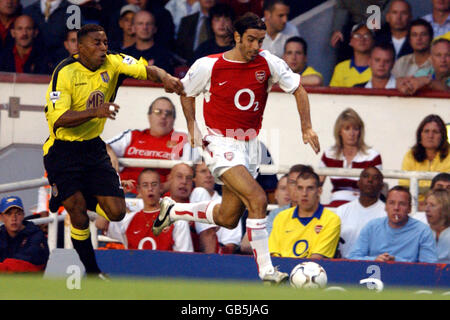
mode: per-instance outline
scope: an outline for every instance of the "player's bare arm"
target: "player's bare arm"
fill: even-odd
[[[57,120],[54,125],[55,130],[60,127],[75,127],[80,125],[94,118],[108,118],[115,121],[115,117],[120,107],[114,103],[109,102],[101,104],[98,108],[91,108],[81,111],[68,110],[62,115]]]
[[[320,152],[320,145],[319,140],[317,135],[312,128],[310,113],[310,106],[308,96],[306,91],[300,83],[298,88],[295,90],[294,95],[296,100],[298,112],[300,116],[302,135],[303,140],[305,144],[310,144],[310,145],[316,154]]]
[[[154,66],[146,66],[147,74],[147,79],[158,83],[162,83],[166,92],[173,93],[180,95],[184,94],[183,86],[180,79],[169,74],[164,70],[158,67]]]
[[[191,147],[197,147],[202,146],[202,136],[195,119],[195,97],[191,97],[181,96],[180,99],[182,106],[185,118],[186,118],[189,136]]]

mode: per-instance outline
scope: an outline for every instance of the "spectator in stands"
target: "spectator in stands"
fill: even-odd
[[[381,191],[383,187],[383,176],[379,169],[375,167],[368,167],[361,172],[358,183],[358,187],[360,191],[360,196],[354,200],[337,208],[336,213],[341,218],[341,227],[339,251],[342,258],[347,258],[360,233],[361,229],[371,220],[376,218],[385,217],[385,205],[380,199]]]
[[[382,170],[382,161],[381,156],[377,151],[372,148],[367,146],[365,142],[365,128],[364,123],[357,112],[353,108],[348,108],[339,115],[334,126],[334,132],[335,144],[324,152],[318,167],[349,168],[357,168],[362,169],[370,167],[375,167]],[[336,208],[345,203],[355,200],[359,197],[358,178],[330,176],[332,186],[331,201],[327,206],[332,208]],[[322,184],[326,177],[321,177]]]
[[[263,10],[264,14],[264,19],[266,26],[266,34],[263,42],[262,49],[267,50],[273,54],[281,58],[283,57],[284,49],[286,40],[294,36],[301,36],[295,26],[288,22],[288,17],[290,8],[285,2],[284,0],[264,0]]]
[[[446,0],[431,0],[432,6],[432,13],[426,15],[421,18],[427,21],[432,25],[434,33],[434,37],[439,37],[444,35],[450,32],[450,2]]]
[[[404,156],[401,169],[405,171],[421,171],[444,172],[450,172],[450,156],[449,152],[450,146],[447,136],[447,130],[444,122],[440,116],[432,114],[424,118],[419,125],[416,131],[416,143]],[[423,206],[424,196],[430,186],[430,181],[422,180],[419,183],[419,210],[423,212]],[[399,185],[409,186],[409,180],[400,180]]]
[[[0,55],[0,71],[23,73],[46,74],[50,74],[51,70],[51,66],[44,48],[38,46],[35,40],[38,33],[33,20],[29,15],[21,15],[15,19],[11,33],[14,42],[13,46],[3,49]]]
[[[380,26],[384,24],[384,20],[388,9],[388,5],[391,0],[337,0],[334,8],[332,26],[332,33],[330,39],[330,44],[332,47],[337,49],[337,63],[351,58],[353,54],[353,50],[348,44],[351,40],[352,35],[351,32],[352,26],[359,24],[366,24],[370,15],[372,15],[373,11],[368,11],[368,7],[371,5],[376,5],[381,11],[381,17]]]
[[[175,31],[175,27],[171,13],[165,8],[162,1],[148,0],[139,0],[141,8],[150,12],[154,15],[156,21],[156,25],[157,31],[155,35],[155,41],[160,45],[171,51],[174,47]]]
[[[262,18],[263,12],[262,8],[263,0],[219,0],[219,3],[222,3],[227,4],[233,8],[234,12],[237,18],[248,12],[252,12]]]
[[[301,81],[303,86],[321,86],[323,83],[323,78],[322,74],[317,71],[312,67],[307,65],[307,44],[305,40],[300,37],[295,36],[288,39],[285,44],[284,49],[283,59],[288,65],[292,70],[292,71],[301,75]]]
[[[445,189],[450,191],[450,173],[444,172],[437,174],[432,180],[430,189],[434,190],[435,189]]]
[[[372,72],[372,78],[367,82],[355,85],[355,87],[360,87],[374,89],[396,89],[396,82],[395,78],[391,73],[394,63],[394,47],[389,43],[379,43],[374,46],[371,51],[369,61],[369,66]]]
[[[175,28],[175,36],[178,33],[181,20],[185,16],[193,14],[200,11],[200,4],[198,0],[170,0],[166,3],[165,8],[171,13]]]
[[[28,221],[24,221],[25,214],[22,201],[19,197],[13,196],[9,196],[1,199],[0,206],[0,216],[3,224],[0,228],[0,272],[35,272],[44,270],[46,264],[49,256],[49,250],[46,237],[39,227]]]
[[[440,39],[433,42],[431,46],[431,67],[420,69],[415,73],[414,77],[406,77],[397,83],[398,90],[407,95],[413,95],[422,89],[427,89],[439,91],[450,91],[450,41],[446,39]]]
[[[123,50],[123,53],[130,55],[137,59],[143,58],[147,61],[149,65],[154,65],[164,69],[167,73],[173,74],[173,65],[170,52],[164,47],[158,44],[154,38],[156,31],[155,19],[152,13],[145,10],[141,10],[135,14],[133,21],[133,27],[135,31],[136,43]]]
[[[64,48],[66,49],[68,56],[71,56],[77,53],[78,53],[78,45],[77,34],[77,30],[67,30],[66,35],[66,37],[64,43]]]
[[[158,216],[160,208],[159,202],[161,194],[161,187],[159,175],[156,171],[146,168],[139,174],[137,186],[138,191],[142,198],[144,205],[143,209],[137,212],[127,213],[122,221],[110,222],[100,216],[97,217],[96,224],[97,228],[103,231],[106,236],[117,240],[124,244],[126,249],[177,251],[186,252],[192,252],[193,248],[190,233],[189,224],[185,221],[180,221],[173,224],[164,232],[157,236],[153,235],[152,228],[153,222]]]
[[[176,117],[174,105],[170,99],[166,97],[159,97],[152,102],[148,110],[148,119],[150,128],[144,130],[130,129],[123,132],[107,141],[107,150],[112,162],[113,166],[120,174],[125,193],[132,197],[137,194],[135,186],[139,174],[143,168],[128,167],[124,168],[119,167],[118,161],[118,157],[148,159],[175,160],[191,160],[191,150],[187,135],[174,130],[173,125]],[[162,193],[166,192],[168,188],[166,181],[170,170],[166,169],[155,169],[161,175]]]
[[[331,87],[352,87],[357,84],[365,82],[370,80],[372,74],[369,65],[370,53],[374,43],[373,36],[373,32],[367,28],[366,24],[359,24],[352,27],[350,45],[353,49],[353,56],[351,59],[345,60],[337,64],[334,69],[330,84]]]
[[[120,17],[118,23],[121,30],[121,36],[119,39],[111,41],[109,44],[109,49],[113,51],[119,52],[123,52],[124,49],[129,47],[136,43],[136,36],[135,31],[133,27],[133,20],[136,13],[141,10],[139,6],[135,5],[127,4],[120,9]]]
[[[15,19],[20,13],[22,8],[19,0],[0,0],[0,52],[2,48],[3,48],[12,46],[14,41],[11,35],[10,30],[12,29],[13,23]]]
[[[419,69],[432,67],[430,57],[430,49],[433,36],[433,30],[430,24],[426,21],[422,19],[416,19],[411,23],[408,34],[408,39],[413,51],[411,54],[407,54],[396,60],[392,73],[395,77],[397,81],[401,81],[400,78],[413,76]]]
[[[387,216],[369,221],[361,231],[359,236],[349,255],[348,259],[365,260],[372,260],[384,262],[392,261],[409,262],[416,262],[437,263],[437,257],[436,245],[431,231],[429,227],[423,223],[413,218],[408,215],[411,209],[411,195],[408,189],[401,186],[395,186],[388,191],[386,205]]]
[[[214,37],[201,43],[195,51],[193,60],[189,63],[190,65],[199,58],[212,54],[221,53],[229,50],[233,47],[232,43],[233,39],[232,35],[234,16],[234,12],[228,5],[222,4],[217,4],[212,7],[209,13],[209,22],[214,35]]]
[[[375,38],[375,42],[383,42],[392,44],[395,50],[394,60],[396,60],[404,55],[412,53],[413,49],[411,47],[407,37],[412,15],[410,4],[405,0],[392,0],[389,4],[387,13],[386,14],[386,26],[377,33]]]
[[[310,171],[308,172],[303,172],[297,177],[296,184],[297,189],[296,196],[297,206],[285,210],[278,214],[274,221],[272,231],[269,238],[269,248],[271,255],[285,257],[318,259],[334,257],[339,240],[340,228],[341,223],[339,217],[333,212],[323,207],[320,203],[320,197],[322,190],[319,177],[316,173]]]
[[[436,242],[438,259],[437,263],[450,263],[450,191],[446,189],[436,189],[429,192],[426,197],[426,217]]]
[[[24,8],[24,13],[32,17],[36,24],[40,34],[39,39],[48,51],[50,60],[54,66],[67,56],[63,44],[65,37],[65,33],[67,26],[67,21],[71,14],[67,9],[70,4],[67,0],[40,0],[42,1],[37,1]],[[80,17],[82,24],[84,20],[82,16]]]
[[[201,43],[214,37],[211,26],[208,22],[209,14],[210,9],[215,5],[216,1],[214,0],[199,0],[200,6],[200,11],[186,16],[181,19],[180,25],[176,39],[176,53],[188,63],[188,62],[193,60],[194,52]]]
[[[275,197],[276,203],[279,207],[283,207],[287,205],[290,205],[291,201],[289,194],[288,187],[288,174],[284,174],[279,180],[277,184],[277,187],[275,191]]]
[[[240,221],[234,229],[229,229],[208,224],[195,222],[195,227],[199,240],[199,248],[201,252],[208,253],[235,253],[239,248],[242,236],[242,227]],[[193,169],[194,175],[193,179],[195,186],[190,196],[190,203],[215,200],[221,200],[221,196],[214,189],[214,178],[204,161],[194,164]]]

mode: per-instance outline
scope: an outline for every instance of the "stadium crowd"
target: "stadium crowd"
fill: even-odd
[[[269,248],[272,255],[303,258],[341,258],[386,261],[432,262],[450,263],[450,145],[445,121],[438,115],[429,115],[417,126],[416,143],[404,157],[401,170],[441,172],[430,182],[420,182],[419,212],[410,216],[412,199],[405,180],[388,189],[382,174],[382,155],[366,145],[364,122],[355,110],[349,108],[343,111],[336,120],[334,131],[335,144],[322,152],[318,167],[350,168],[364,169],[359,178],[329,177],[333,187],[329,204],[321,202],[322,187],[326,177],[319,176],[308,165],[296,164],[284,177],[260,176],[258,182],[264,187],[270,203],[280,206],[268,213]],[[282,58],[295,73],[299,73],[305,86],[326,86],[319,66],[309,66],[307,58],[308,45],[295,26],[288,22],[292,2],[280,0],[152,0],[93,0],[81,1],[59,0],[39,0],[23,8],[19,0],[0,0],[0,71],[21,73],[50,74],[63,59],[77,54],[77,33],[67,28],[68,7],[74,3],[80,4],[82,24],[92,23],[102,25],[106,31],[110,50],[122,53],[156,66],[177,77],[183,77],[191,64],[200,57],[227,51],[232,47],[231,27],[235,18],[250,10],[265,19],[267,31],[262,48]],[[151,227],[159,212],[159,198],[167,194],[180,203],[221,200],[221,190],[197,152],[190,147],[187,135],[174,129],[175,107],[170,99],[162,97],[151,102],[148,109],[149,129],[126,128],[106,142],[108,153],[125,189],[127,198],[137,200],[128,204],[126,218],[121,221],[108,221],[100,216],[95,223],[100,231],[124,244],[121,248],[170,250],[190,252],[251,254],[245,227],[245,214],[236,228],[230,229],[194,222],[178,221],[159,237],[152,234]],[[383,10],[383,26],[375,31],[365,24],[367,6],[355,5],[355,1],[337,0],[330,46],[335,49],[338,58],[329,86],[395,89],[406,95],[413,95],[423,88],[448,92],[450,88],[450,1],[431,0],[433,8],[431,13],[413,21],[411,4],[404,0],[361,1],[379,5]],[[0,268],[5,259],[23,259],[14,239],[30,228],[29,223],[22,224],[23,207],[19,198],[10,201],[6,197],[2,202],[1,217],[5,225],[0,228]],[[119,157],[157,159],[196,160],[196,165],[179,164],[170,170],[119,167]],[[38,212],[42,215],[48,213],[50,188],[42,188]],[[12,216],[18,216],[14,233],[7,230]],[[262,163],[272,163],[267,149],[263,154]],[[25,256],[24,261],[41,266],[42,262]]]

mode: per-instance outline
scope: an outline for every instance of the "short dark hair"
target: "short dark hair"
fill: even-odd
[[[93,32],[101,32],[99,31],[105,32],[104,28],[102,26],[95,24],[86,24],[78,31],[77,36],[77,41],[80,43],[82,39],[90,33]]]
[[[168,97],[162,96],[157,98],[150,104],[148,111],[148,115],[150,115],[152,113],[152,109],[155,103],[160,100],[165,100],[170,103],[171,106],[173,111],[173,117],[175,120],[176,116],[176,109],[174,103]]]
[[[312,167],[308,165],[298,164],[291,166],[289,170],[288,175],[294,172],[299,173],[306,172],[304,171],[312,172],[314,171]]]
[[[395,56],[396,56],[394,47],[391,43],[387,42],[378,42],[376,43],[375,43],[370,52],[371,54],[373,53],[375,49],[380,49],[384,51],[390,51],[392,55],[392,57],[395,61]]]
[[[157,175],[158,177],[159,183],[160,181],[160,176],[158,172],[151,168],[146,168],[142,170],[138,176],[137,180],[137,184],[140,184],[140,180],[142,175],[148,173],[153,173]]]
[[[272,11],[274,6],[277,4],[280,4],[288,6],[288,5],[285,0],[264,0],[263,5],[263,11]]]
[[[209,16],[212,20],[213,17],[225,17],[230,18],[233,22],[235,18],[235,13],[232,7],[224,3],[218,3],[212,7],[209,12]]]
[[[266,26],[264,22],[260,17],[255,14],[251,12],[247,12],[247,13],[238,18],[234,23],[234,30],[241,36],[247,31],[245,30],[251,29],[266,30]]]
[[[64,40],[67,41],[70,33],[73,32],[78,33],[78,29],[66,29],[65,36]]]
[[[421,18],[419,18],[412,21],[409,27],[408,36],[408,40],[409,38],[411,33],[412,27],[417,26],[422,26],[426,28],[428,33],[430,37],[430,43],[433,38],[434,34],[434,32],[433,28],[429,22]]]
[[[307,55],[307,49],[308,47],[306,41],[301,37],[297,36],[293,36],[293,37],[288,38],[285,43],[284,47],[284,51],[286,51],[286,47],[288,43],[293,42],[299,43],[303,48],[304,54]]]
[[[410,192],[408,188],[404,186],[399,185],[392,187],[387,193],[386,199],[390,198],[389,197],[389,194],[394,191],[398,191],[403,192],[408,194],[409,200],[409,202],[410,206],[412,202],[412,197]]]
[[[316,184],[316,187],[321,187],[320,178],[313,170],[305,170],[298,175],[297,180],[300,179],[306,180],[307,179],[314,179]]]
[[[448,173],[443,172],[438,174],[432,179],[431,184],[430,190],[431,189],[433,189],[436,183],[440,181],[450,182],[450,174]]]

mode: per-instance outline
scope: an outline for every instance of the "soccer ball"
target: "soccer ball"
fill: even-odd
[[[327,276],[325,271],[323,267],[318,264],[314,262],[304,262],[299,264],[294,267],[290,274],[289,281],[292,287],[299,288],[304,288],[308,289],[317,288],[324,288],[327,283]]]

